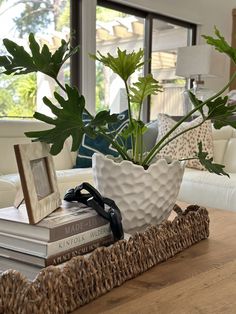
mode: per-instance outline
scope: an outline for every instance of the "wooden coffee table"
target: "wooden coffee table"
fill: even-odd
[[[142,314],[157,313],[162,314],[173,313],[177,314],[214,313],[221,314],[236,313],[236,213],[227,211],[209,209],[210,221],[210,238],[196,244],[163,263],[156,266],[139,276],[125,283],[120,287],[114,289],[105,295],[73,312],[73,313],[84,314],[113,313]]]

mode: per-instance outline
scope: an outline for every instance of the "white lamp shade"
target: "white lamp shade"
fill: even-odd
[[[206,45],[198,45],[194,46],[190,46],[178,48],[177,60],[176,65],[176,75],[185,77],[189,78],[190,77],[199,75],[204,76],[218,76],[222,74],[223,62],[221,54],[215,50],[212,46]]]

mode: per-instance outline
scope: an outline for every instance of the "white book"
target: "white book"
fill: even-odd
[[[63,201],[62,206],[54,211],[38,223],[33,225],[29,223],[27,211],[25,204],[22,204],[18,209],[14,207],[0,208],[0,232],[5,233],[11,233],[12,235],[31,238],[41,241],[53,242],[69,236],[95,228],[105,224],[108,222],[102,216],[98,215],[96,211],[88,207],[81,203],[73,202],[72,203]]]
[[[60,252],[66,251],[72,248],[77,247],[81,245],[95,241],[101,238],[112,234],[111,232],[110,223],[106,223],[108,224],[80,233],[74,235],[57,241],[51,242],[40,241],[33,239],[31,239],[1,232],[0,233],[0,245],[1,247],[30,254],[43,257],[49,257],[56,254]]]

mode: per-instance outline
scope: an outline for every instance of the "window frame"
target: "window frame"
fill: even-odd
[[[144,46],[144,57],[146,60],[151,59],[152,47],[152,42],[153,20],[156,19],[183,27],[187,28],[191,34],[188,40],[188,45],[195,45],[197,36],[197,25],[193,23],[158,13],[142,9],[137,8],[133,6],[121,4],[120,2],[105,0],[71,0],[71,12],[70,16],[71,20],[71,36],[73,35],[71,42],[74,44],[79,44],[82,49],[84,43],[83,34],[83,27],[87,28],[88,24],[87,21],[91,22],[92,19],[88,19],[83,13],[83,8],[86,4],[91,7],[90,5],[94,5],[94,10],[96,13],[96,5],[106,8],[116,10],[129,14],[141,17],[145,19]],[[94,81],[94,85],[90,79],[89,82],[84,82],[82,69],[83,67],[85,50],[82,50],[77,56],[73,56],[71,62],[71,81],[72,85],[76,85],[82,92],[86,91],[85,84],[90,84],[90,93],[91,91],[91,86],[94,86],[93,90],[94,96],[90,99],[90,106],[87,108],[95,112],[95,79]],[[150,97],[148,97],[144,106],[142,116],[144,122],[148,122],[150,119]],[[144,76],[151,72],[151,62],[144,64]],[[91,100],[94,99],[94,108],[91,107]],[[96,48],[91,51],[87,51],[87,53],[95,53]],[[96,74],[94,65],[94,80]],[[95,35],[94,40],[96,46],[96,37]],[[92,23],[96,23],[96,21],[92,21]],[[79,69],[79,73],[77,73],[77,69]],[[76,13],[79,12],[79,15]]]

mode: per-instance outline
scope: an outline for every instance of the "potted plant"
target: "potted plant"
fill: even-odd
[[[211,120],[216,128],[220,128],[226,125],[236,128],[236,122],[232,119],[236,111],[236,105],[227,106],[227,96],[222,96],[236,76],[235,72],[227,84],[218,92],[204,102],[200,101],[189,91],[189,95],[194,105],[193,109],[176,123],[156,144],[148,153],[143,151],[143,135],[147,129],[141,118],[141,112],[144,101],[148,96],[153,95],[161,91],[161,87],[151,74],[144,77],[140,77],[136,83],[130,85],[129,80],[132,74],[143,65],[143,50],[129,53],[118,48],[116,56],[109,55],[105,56],[98,52],[97,56],[91,56],[106,65],[123,80],[127,95],[129,122],[128,127],[117,136],[110,135],[107,128],[108,124],[117,123],[118,114],[111,114],[109,110],[103,110],[94,116],[85,108],[85,100],[76,87],[67,85],[63,86],[58,79],[59,70],[66,60],[78,51],[78,47],[71,48],[68,42],[61,40],[61,46],[52,54],[46,44],[41,49],[33,34],[29,34],[29,40],[30,54],[22,47],[7,39],[2,40],[9,54],[0,57],[0,65],[5,69],[2,73],[18,75],[39,71],[51,77],[65,93],[65,97],[56,92],[54,94],[57,104],[53,104],[47,97],[43,98],[45,105],[49,107],[54,115],[53,118],[35,111],[34,118],[54,126],[52,129],[25,133],[28,137],[51,144],[51,154],[55,155],[60,152],[66,139],[72,137],[72,151],[76,151],[81,144],[84,134],[95,139],[97,135],[104,137],[119,154],[119,159],[113,159],[95,154],[93,158],[93,168],[95,175],[95,183],[102,194],[114,199],[122,211],[125,228],[130,230],[135,227],[140,227],[144,224],[160,222],[168,216],[176,200],[181,182],[184,169],[183,159],[198,159],[205,168],[220,175],[227,175],[224,170],[224,166],[213,162],[213,158],[204,151],[200,141],[198,145],[199,150],[195,152],[194,156],[187,156],[180,161],[157,158],[158,154],[171,142],[188,131],[188,129],[175,133],[181,125],[196,112],[200,113],[201,119],[192,129],[201,126],[206,120]],[[204,36],[208,43],[220,52],[226,54],[236,63],[236,50],[229,45],[216,28],[214,37]],[[132,113],[132,106],[134,102],[138,108],[138,115],[136,120]],[[124,144],[127,138],[131,138],[131,150]],[[82,120],[84,113],[89,117],[89,121]],[[208,109],[203,111],[203,106]]]

